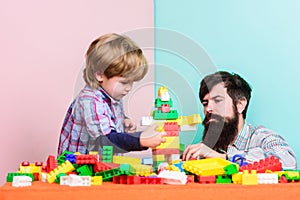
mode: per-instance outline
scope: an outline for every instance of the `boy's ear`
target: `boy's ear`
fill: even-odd
[[[244,110],[247,104],[248,103],[246,98],[242,98],[238,100],[237,105],[237,109],[238,113],[240,113],[241,114]]]
[[[103,78],[104,74],[98,71],[98,72],[95,73],[95,76],[98,82],[102,82],[103,80]]]

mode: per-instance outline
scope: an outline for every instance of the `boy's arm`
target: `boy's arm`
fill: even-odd
[[[141,146],[140,141],[141,133],[143,132],[137,132],[128,134],[126,133],[119,133],[114,130],[113,129],[110,133],[104,136],[102,136],[102,142],[101,140],[103,146],[108,145],[112,145],[112,144],[122,152],[130,151],[134,151],[145,150],[149,148]]]

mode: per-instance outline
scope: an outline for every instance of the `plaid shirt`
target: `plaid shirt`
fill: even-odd
[[[113,130],[117,132],[124,132],[124,118],[123,105],[121,101],[114,101],[101,87],[96,90],[86,86],[75,99],[70,106],[65,117],[61,131],[58,149],[58,156],[64,151],[79,152],[85,154],[91,151],[101,151],[99,140],[99,135],[107,135]]]
[[[284,169],[296,169],[297,165],[296,166],[296,161],[295,154],[291,148],[283,138],[277,134],[272,131],[261,126],[255,127],[247,123],[245,123],[242,130],[233,144],[228,147],[227,152],[229,158],[232,158],[235,154],[239,154],[245,158],[247,162],[252,162],[257,161],[261,159],[265,159],[267,157],[274,156],[278,157],[281,161]]]

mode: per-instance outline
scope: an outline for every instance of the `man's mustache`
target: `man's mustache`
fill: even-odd
[[[224,121],[224,117],[221,116],[217,114],[209,113],[205,116],[205,117],[203,121],[204,126],[205,124],[209,124],[211,122],[208,122],[212,119],[213,119],[220,122],[220,121]]]

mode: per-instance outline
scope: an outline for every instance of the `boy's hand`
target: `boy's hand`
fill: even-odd
[[[226,154],[222,154],[217,152],[214,150],[210,148],[206,145],[204,143],[200,142],[200,143],[187,146],[188,147],[184,150],[182,158],[184,160],[188,160],[192,158],[197,158],[199,155],[200,157],[201,158],[213,158],[217,157],[226,159]]]
[[[142,133],[140,137],[140,140],[141,146],[147,147],[154,148],[158,146],[162,143],[166,142],[166,139],[162,137],[167,135],[166,132],[156,132],[155,129],[157,125],[155,124],[153,124],[143,132]]]
[[[137,125],[136,127],[136,125],[131,119],[127,118],[125,119],[124,120],[125,132],[128,133],[132,133],[136,132]]]

